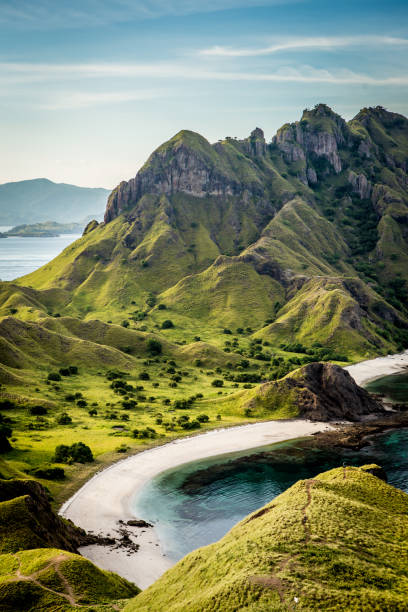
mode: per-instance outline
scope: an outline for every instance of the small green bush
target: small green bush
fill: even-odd
[[[221,379],[214,379],[211,384],[212,386],[217,387],[222,387],[224,385],[224,381]]]
[[[52,372],[48,374],[47,380],[50,381],[61,381],[61,375],[57,372]]]
[[[28,473],[36,478],[40,478],[48,480],[61,480],[65,478],[65,472],[63,468],[59,467],[48,466],[40,466],[36,468],[31,469]]]
[[[58,417],[57,422],[58,424],[63,425],[71,424],[72,422],[72,418],[65,412]]]
[[[162,322],[161,328],[163,329],[167,329],[174,328],[174,325],[172,321],[170,320],[166,320]]]
[[[54,462],[59,463],[71,463],[69,462],[88,463],[93,462],[94,458],[91,449],[87,445],[82,442],[77,442],[70,446],[64,445],[58,445],[55,450]]]
[[[47,414],[48,411],[46,407],[39,405],[35,405],[37,406],[31,406],[29,410],[30,414],[34,416],[43,415]]]
[[[153,356],[154,356],[158,355],[162,353],[162,344],[158,341],[154,339],[149,339],[147,343],[147,349],[149,353]]]

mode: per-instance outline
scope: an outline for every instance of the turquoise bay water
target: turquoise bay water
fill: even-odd
[[[74,234],[66,234],[56,237],[49,238],[39,237],[9,237],[5,239],[0,239],[0,280],[13,280],[21,276],[29,273],[35,270],[51,260],[55,257],[72,242],[80,237],[80,235]],[[0,227],[0,232],[8,231],[9,227]]]
[[[379,435],[360,451],[340,450],[317,450],[309,447],[306,439],[291,441],[243,453],[218,457],[191,463],[163,473],[151,481],[134,501],[135,515],[155,523],[164,553],[173,560],[177,560],[196,548],[214,542],[224,535],[230,528],[248,514],[271,500],[300,479],[312,477],[323,471],[346,464],[356,466],[374,462],[384,467],[390,483],[408,492],[408,428]],[[215,465],[219,466],[215,473],[206,473],[201,483],[194,482],[194,486],[186,490],[183,486],[187,478],[196,472]],[[263,456],[259,453],[268,450],[270,455]]]
[[[404,402],[408,401],[408,373],[406,372],[382,377],[367,384],[366,389],[371,392],[376,393],[381,393],[394,402]]]

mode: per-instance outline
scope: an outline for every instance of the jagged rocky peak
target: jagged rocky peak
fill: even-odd
[[[385,126],[389,128],[395,127],[399,128],[403,127],[408,128],[408,120],[405,116],[390,111],[379,105],[375,107],[366,107],[360,110],[353,120],[358,120],[363,126],[367,127],[371,120],[376,120],[380,122]]]
[[[263,130],[257,126],[251,133],[249,137],[244,141],[244,148],[246,153],[251,156],[260,157],[265,156],[267,148]]]
[[[145,194],[164,194],[169,196],[175,193],[185,193],[196,197],[233,195],[238,192],[239,186],[237,180],[231,175],[214,147],[200,134],[187,130],[182,130],[171,139],[155,150],[134,178],[127,182],[123,182],[114,190],[109,198],[104,222],[109,222],[124,210],[135,204],[140,197]]]
[[[313,170],[313,158],[325,158],[329,163],[336,174],[342,171],[342,165],[338,150],[339,146],[347,144],[350,138],[348,126],[343,119],[325,104],[318,104],[311,110],[305,109],[299,122],[284,125],[277,133],[273,140],[274,144],[280,149],[288,162],[304,161],[309,162],[306,174],[308,181],[312,183],[316,182],[316,176]]]

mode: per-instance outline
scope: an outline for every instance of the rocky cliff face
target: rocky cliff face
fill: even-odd
[[[78,547],[99,542],[99,538],[89,535],[84,531],[74,525],[69,521],[63,520],[53,512],[45,488],[35,480],[0,480],[0,513],[1,517],[0,536],[0,552],[12,552],[23,549],[29,549],[41,547],[52,548],[60,548],[72,552],[77,552]]]
[[[261,405],[273,411],[278,403],[284,398],[291,404],[295,415],[317,421],[335,421],[339,420],[358,421],[367,415],[382,415],[385,411],[382,405],[371,397],[364,389],[358,386],[348,372],[339,366],[330,363],[314,362],[303,367],[282,379],[275,382],[269,382],[261,385],[257,393],[248,403],[246,407],[254,411]]]
[[[348,372],[339,366],[328,363],[310,363],[292,376],[284,380],[290,389],[295,389],[297,397],[297,402],[300,412],[300,416],[314,420],[321,421],[340,420],[357,421],[366,415],[373,414],[381,415],[384,411],[383,406],[375,400],[362,388],[358,386]]]

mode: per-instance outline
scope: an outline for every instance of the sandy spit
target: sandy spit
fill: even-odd
[[[363,385],[371,381],[384,376],[397,373],[402,371],[408,367],[408,350],[402,353],[393,355],[388,355],[384,357],[380,357],[362,362],[343,368],[348,371],[358,385]]]
[[[61,507],[60,514],[86,530],[106,536],[118,536],[119,520],[126,521],[135,517],[132,512],[132,500],[141,490],[148,481],[163,471],[189,462],[236,451],[240,451],[309,435],[332,427],[326,423],[298,419],[290,420],[271,421],[215,430],[195,436],[179,439],[132,456],[118,462],[96,474]],[[106,546],[92,545],[80,549],[81,554],[103,569],[113,571],[133,582],[143,589],[150,585],[174,564],[162,551],[154,528],[141,529],[129,527],[133,539],[140,547],[137,552],[131,553],[123,548],[116,549]]]

